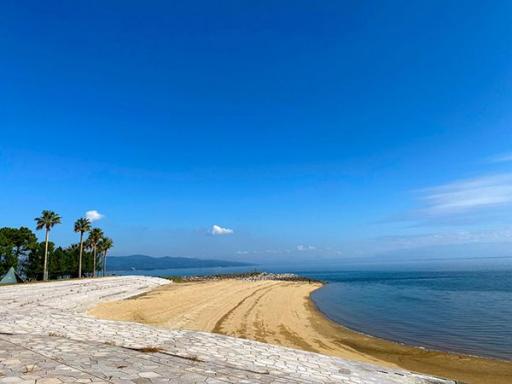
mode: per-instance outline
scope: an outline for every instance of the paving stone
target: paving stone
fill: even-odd
[[[454,382],[396,369],[390,369],[262,343],[202,332],[167,330],[134,323],[103,320],[89,317],[85,311],[100,302],[124,299],[140,294],[162,285],[169,284],[168,280],[150,277],[132,276],[54,282],[0,287],[0,384],[43,384],[80,383],[148,384],[185,383],[246,383],[281,384],[285,383],[368,384],[449,384]],[[159,352],[144,353],[143,348],[152,348]]]

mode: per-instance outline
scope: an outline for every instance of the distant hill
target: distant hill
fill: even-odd
[[[143,255],[133,255],[129,256],[112,256],[107,258],[107,264],[108,270],[113,271],[129,270],[133,269],[138,270],[146,270],[178,268],[194,268],[217,267],[252,266],[253,264],[241,262],[221,260],[178,257],[154,257]]]

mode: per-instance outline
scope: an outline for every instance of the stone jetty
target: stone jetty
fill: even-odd
[[[201,332],[162,329],[135,323],[101,320],[87,315],[87,310],[99,302],[129,298],[166,284],[171,281],[152,277],[130,276],[28,284],[0,287],[0,384],[116,383],[121,384],[208,383],[282,383],[391,384],[447,384],[456,382],[396,369],[392,369],[241,339]]]

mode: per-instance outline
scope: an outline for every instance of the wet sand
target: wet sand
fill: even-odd
[[[207,331],[305,350],[355,360],[390,366],[398,366],[406,369],[477,384],[512,384],[512,362],[508,362],[434,351],[402,345],[354,332],[331,321],[318,311],[309,296],[311,292],[320,287],[320,283],[272,281],[221,280],[176,284],[162,287],[141,296],[125,300],[101,304],[89,312],[93,315],[105,319],[132,321],[168,328]]]

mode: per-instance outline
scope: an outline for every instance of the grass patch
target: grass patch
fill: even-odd
[[[162,349],[158,347],[143,347],[141,348],[127,348],[133,350],[140,352],[147,353],[156,353],[163,352],[163,349]]]

